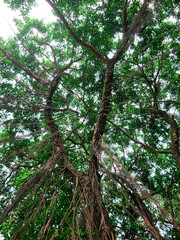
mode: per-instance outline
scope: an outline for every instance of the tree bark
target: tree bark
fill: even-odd
[[[136,205],[140,211],[141,217],[142,217],[147,228],[153,237],[154,239],[159,240],[165,240],[161,235],[154,225],[153,219],[151,214],[149,210],[147,208],[143,201],[137,193],[133,192],[131,195],[131,196],[133,199]]]
[[[153,114],[155,114],[155,117],[159,117],[160,118],[170,125],[171,129],[171,151],[172,155],[174,158],[178,167],[180,168],[180,159],[179,142],[179,131],[177,123],[172,115],[172,117],[171,117],[164,111],[163,111],[159,109],[153,108],[152,111]]]
[[[99,176],[96,175],[96,171],[95,171],[93,176],[86,176],[84,175],[80,182],[80,188],[79,188],[83,194],[84,198],[83,199],[83,205],[85,206],[82,210],[83,217],[85,221],[86,230],[88,237],[89,240],[99,239],[106,240],[116,240],[116,234],[114,230],[111,222],[109,218],[107,207],[104,204],[102,197],[100,183]]]

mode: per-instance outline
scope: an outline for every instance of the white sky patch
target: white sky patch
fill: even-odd
[[[3,236],[0,234],[0,240],[4,240]]]
[[[14,32],[16,28],[16,27],[13,21],[13,18],[18,16],[17,12],[13,11],[10,10],[4,2],[1,2],[0,15],[0,37],[3,37],[5,39],[9,37],[9,36],[13,36],[14,34],[13,30]]]
[[[0,37],[3,37],[3,39],[6,39],[11,36],[14,36],[16,31],[16,27],[14,21],[13,23],[13,18],[21,18],[20,16],[20,12],[18,11],[12,11],[8,6],[8,5],[3,2],[1,2],[0,11]],[[52,14],[51,9],[51,7],[43,0],[38,0],[37,2],[38,6],[37,7],[33,7],[29,15],[29,17],[41,19],[43,19],[45,23],[49,23],[56,20],[56,17]]]

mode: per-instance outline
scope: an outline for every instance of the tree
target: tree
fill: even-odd
[[[28,18],[28,13],[35,2],[34,0],[17,1],[13,0],[5,0],[11,8],[21,10],[23,20],[15,20],[18,30],[16,36],[5,41],[1,37],[1,112],[1,138],[1,195],[1,233],[8,239],[70,239],[168,239],[177,239],[179,227],[178,190],[179,169],[180,163],[178,119],[179,100],[178,75],[178,60],[179,56],[178,39],[178,1],[152,1],[148,0],[140,1],[117,0],[97,1],[84,0],[78,1],[46,0],[58,21],[47,24],[40,20]]]

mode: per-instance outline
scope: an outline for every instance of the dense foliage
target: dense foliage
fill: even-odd
[[[178,147],[179,137],[179,114],[180,100],[179,69],[179,44],[178,1],[160,0],[133,0],[46,0],[57,19],[46,25],[42,20],[29,18],[29,13],[38,0],[4,0],[11,8],[20,10],[23,18],[14,20],[19,33],[5,41],[0,37],[0,102],[0,131],[1,152],[0,169],[0,211],[1,233],[5,239],[124,239],[178,239],[180,217],[179,212],[179,182],[180,152]]]

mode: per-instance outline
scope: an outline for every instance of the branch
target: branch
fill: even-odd
[[[135,35],[136,34],[143,30],[145,25],[150,18],[151,14],[149,10],[148,9],[148,4],[145,0],[137,15],[131,25],[128,31],[123,35],[123,39],[118,49],[111,60],[114,64],[121,58],[125,51],[126,51],[133,40]],[[126,19],[124,15],[123,20],[123,24],[125,24],[125,21]],[[126,28],[126,25],[124,25],[123,28]],[[125,13],[124,11],[123,16]]]
[[[168,99],[166,100],[158,100],[158,102],[164,102],[171,103],[177,106],[179,106],[180,104],[180,102],[179,102],[172,100]]]
[[[113,29],[114,29],[118,32],[120,32],[120,30],[114,25],[104,20],[97,14],[98,8],[96,9],[94,9],[89,6],[87,8],[93,11],[93,12],[96,16],[103,24],[107,24],[109,26]],[[103,9],[99,10],[102,11],[102,10]]]
[[[46,105],[44,109],[45,120],[52,135],[52,141],[53,153],[55,157],[56,161],[56,164],[58,164],[60,168],[64,168],[65,169],[65,173],[68,178],[72,178],[73,181],[75,181],[75,178],[81,174],[76,170],[76,169],[69,161],[64,149],[62,137],[60,133],[57,125],[54,120],[52,116],[51,110],[52,106],[52,99],[60,81],[61,75],[64,71],[68,69],[73,63],[78,61],[83,57],[81,57],[75,60],[71,60],[69,64],[66,65],[66,66],[59,70],[58,74],[55,76],[51,83],[50,89],[48,95],[46,99]]]
[[[58,72],[58,73],[51,83],[50,89],[46,99],[46,105],[44,109],[45,119],[48,126],[52,135],[53,145],[53,149],[54,151],[51,157],[47,162],[29,181],[24,183],[21,187],[16,196],[5,210],[1,217],[0,218],[0,224],[7,218],[8,214],[16,208],[23,199],[38,182],[45,177],[48,173],[52,171],[55,165],[58,164],[60,167],[65,169],[65,173],[68,178],[73,178],[74,182],[77,177],[81,175],[68,160],[67,156],[66,156],[62,141],[62,139],[59,132],[58,127],[55,123],[51,113],[52,105],[52,99],[54,92],[55,92],[59,82],[61,74],[67,69],[75,62],[80,61],[78,60],[82,58],[77,58],[79,59],[73,60]],[[26,72],[27,69],[19,63],[17,64]],[[12,61],[16,66],[16,59],[15,61],[12,57]]]
[[[57,15],[62,21],[72,37],[74,38],[74,40],[82,46],[89,50],[94,54],[95,54],[96,57],[106,64],[107,62],[106,58],[99,53],[98,51],[93,48],[93,46],[85,42],[77,36],[70,26],[69,24],[63,15],[60,11],[55,5],[55,4],[51,3],[53,2],[49,0],[45,0],[52,8],[56,13]]]
[[[113,80],[114,66],[113,64],[109,63],[107,66],[104,82],[103,93],[101,103],[98,114],[98,117],[93,135],[91,146],[91,151],[90,158],[89,162],[90,162],[89,168],[89,172],[93,175],[95,171],[98,177],[99,176],[98,171],[98,155],[100,151],[101,147],[102,137],[103,136],[106,124],[106,122],[110,107],[110,102],[112,87]]]
[[[46,69],[43,65],[35,56],[30,50],[27,46],[26,48],[26,46],[19,36],[16,34],[17,39],[21,42],[22,45],[25,49],[30,55],[31,56],[32,56],[35,61],[43,68],[41,69],[45,69],[43,70],[48,73],[48,74],[52,76],[52,73],[51,75],[47,68]]]
[[[153,152],[165,154],[172,154],[172,151],[170,150],[159,150],[152,147],[148,145],[137,140],[136,140],[129,135],[122,129],[117,125],[110,120],[107,120],[107,121],[117,128],[119,130],[126,136],[131,140],[136,143],[140,144],[142,147],[146,149],[146,148],[152,150]]]
[[[16,107],[10,106],[6,104],[7,105],[0,105],[0,109],[1,109],[5,110],[3,109],[10,110],[22,110],[23,111],[35,113],[36,112],[42,112],[42,110],[36,110],[28,108]]]
[[[9,205],[4,211],[2,215],[0,217],[0,224],[2,224],[5,219],[6,219],[10,212],[14,210],[19,204],[22,200],[31,190],[36,184],[50,172],[51,172],[54,167],[55,164],[53,162],[53,157],[51,157],[48,161],[45,166],[40,169],[29,181],[24,183],[21,187],[17,193],[16,197],[14,197]]]
[[[9,119],[1,123],[0,122],[0,127],[2,125],[6,125],[7,124],[8,126],[9,122],[19,120],[32,115],[34,113],[29,113],[25,115],[20,117]]]
[[[127,31],[127,27],[128,23],[127,18],[127,1],[129,0],[126,0],[125,3],[124,9],[123,12],[123,34],[125,35]]]
[[[8,142],[13,142],[17,140],[26,138],[31,136],[38,135],[44,133],[45,133],[48,131],[44,129],[43,131],[42,129],[34,132],[28,133],[30,134],[20,135],[18,137],[18,135],[15,137],[11,138],[7,139],[9,138],[1,140],[0,139],[0,144]]]
[[[155,117],[159,117],[171,126],[171,152],[173,156],[176,161],[178,167],[180,168],[180,158],[179,143],[179,132],[177,123],[174,118],[174,116],[170,117],[166,112],[158,109],[153,108],[151,112],[155,114]]]
[[[138,159],[138,155],[140,150],[142,146],[140,146],[137,151],[135,157],[135,159],[132,163],[128,169],[129,172],[133,166],[137,161]]]
[[[19,62],[12,56],[11,56],[5,52],[2,48],[0,48],[0,52],[2,52],[7,58],[9,60],[16,66],[22,70],[28,75],[33,78],[37,80],[37,82],[42,84],[43,85],[47,87],[47,82],[43,79],[36,75],[27,68],[24,66]]]

